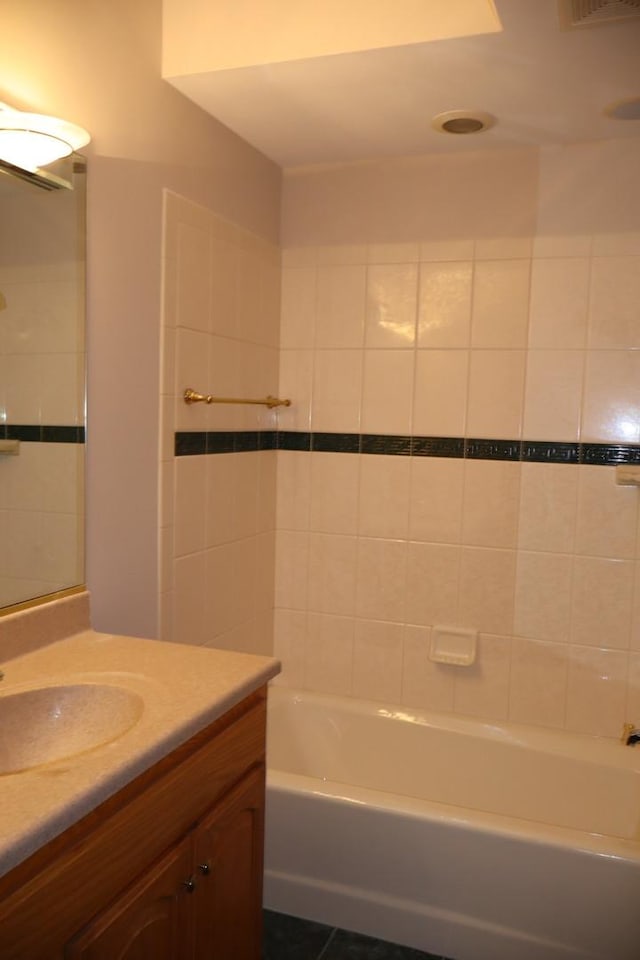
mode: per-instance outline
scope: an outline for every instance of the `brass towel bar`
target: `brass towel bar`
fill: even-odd
[[[183,395],[184,401],[188,404],[203,402],[209,404],[246,404],[263,405],[271,409],[280,406],[290,406],[292,402],[288,399],[280,399],[270,395],[263,399],[240,399],[215,397],[211,395],[204,395],[197,392],[190,388],[186,388]]]

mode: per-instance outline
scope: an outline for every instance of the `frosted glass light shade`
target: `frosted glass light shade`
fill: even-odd
[[[49,116],[22,112],[0,106],[0,159],[13,165],[32,172],[70,154],[88,143],[90,139],[88,132],[82,128],[63,120]]]

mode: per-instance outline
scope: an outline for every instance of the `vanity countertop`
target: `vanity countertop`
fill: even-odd
[[[157,762],[280,672],[276,659],[215,649],[103,634],[87,630],[4,663],[5,676],[0,685],[0,697],[34,688],[74,684],[108,684],[129,690],[141,696],[144,704],[141,717],[128,731],[112,741],[73,756],[0,777],[0,877]]]

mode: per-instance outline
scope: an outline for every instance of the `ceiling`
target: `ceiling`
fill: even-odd
[[[604,22],[568,30],[560,27],[557,0],[494,0],[502,28],[500,32],[294,60],[165,76],[175,87],[284,168],[493,147],[559,144],[620,137],[640,137],[640,119],[615,120],[603,112],[613,102],[640,96],[640,18],[623,22]],[[476,135],[446,135],[431,128],[431,117],[442,112],[457,109],[487,111],[496,118],[495,126]],[[606,0],[618,9],[640,12],[638,0]]]

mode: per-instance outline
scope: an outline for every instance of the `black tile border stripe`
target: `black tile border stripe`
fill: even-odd
[[[464,457],[465,443],[464,438],[448,437],[426,437],[416,436],[412,438],[411,450],[412,456],[451,458],[460,459]]]
[[[526,462],[575,463],[580,462],[580,445],[576,443],[570,443],[535,441],[522,441],[522,460]]]
[[[408,436],[396,436],[372,434],[363,434],[361,438],[361,453],[366,454],[391,455],[409,456],[411,452],[412,437]]]
[[[317,432],[311,434],[312,442],[312,450],[320,452],[328,452],[361,453],[361,435],[357,434],[343,433],[329,433]]]
[[[0,424],[0,439],[18,440],[22,442],[62,443],[85,444],[85,426],[40,425]]]
[[[484,439],[477,438],[469,438],[465,440],[464,457],[470,459],[494,460],[521,461],[522,442],[518,440]]]
[[[579,443],[550,441],[527,441],[504,439],[446,437],[292,431],[225,431],[199,432],[185,431],[175,433],[175,455],[179,456],[272,450],[368,454],[522,462],[595,465],[640,464],[640,444]],[[84,442],[84,428],[18,428],[24,430],[81,431],[83,439],[69,442]],[[3,433],[0,426],[0,437],[14,438],[14,434]]]

